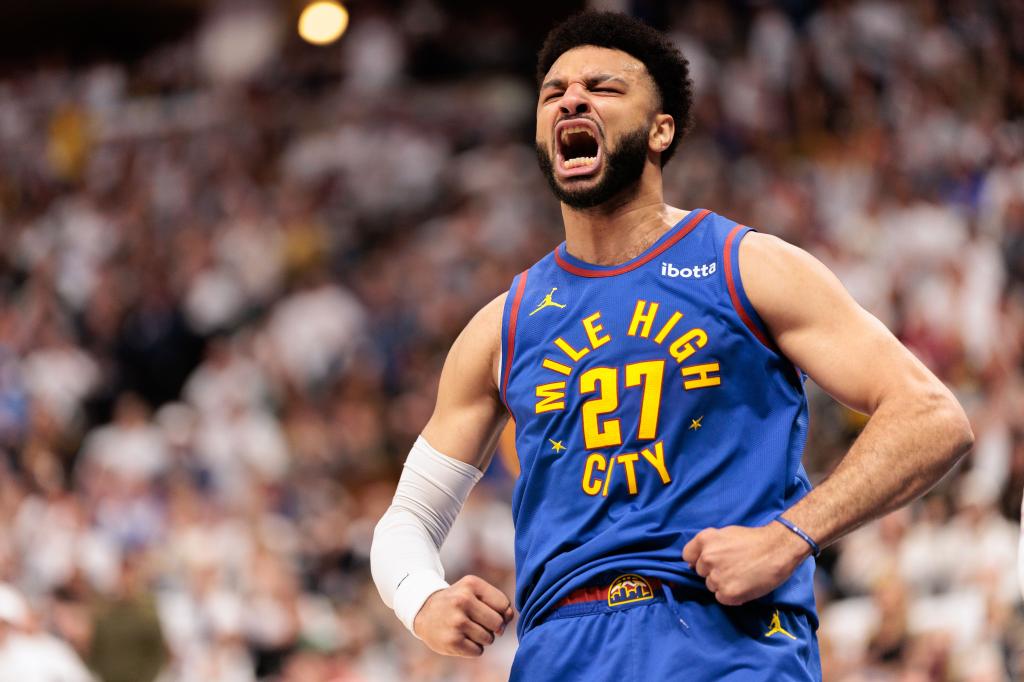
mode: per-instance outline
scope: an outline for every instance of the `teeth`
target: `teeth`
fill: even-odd
[[[592,157],[581,157],[563,160],[563,168],[567,169],[571,169],[576,167],[588,165],[596,162],[596,156]]]
[[[570,134],[581,132],[585,133],[593,137],[591,131],[588,127],[580,125],[581,126],[575,126],[563,128],[561,132],[561,139],[563,143],[567,143]]]

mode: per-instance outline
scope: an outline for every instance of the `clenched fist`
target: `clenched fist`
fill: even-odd
[[[683,557],[699,575],[705,578],[707,588],[714,593],[717,601],[725,605],[739,605],[768,593],[786,580],[800,563],[811,554],[806,543],[779,523],[771,523],[762,527],[730,526],[718,529],[711,528],[700,531],[684,548]]]
[[[474,657],[482,654],[484,648],[494,642],[495,638],[503,633],[514,614],[510,601],[501,591],[480,578],[471,575],[463,578],[448,588],[436,592],[429,597],[415,617],[413,627],[416,634],[435,652],[447,655]]]

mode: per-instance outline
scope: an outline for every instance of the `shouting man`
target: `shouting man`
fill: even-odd
[[[478,312],[455,342],[442,372],[435,410],[408,458],[392,505],[377,527],[372,552],[372,573],[383,598],[411,631],[437,653],[478,656],[508,625],[514,612],[507,595],[475,576],[447,584],[437,553],[470,490],[485,470],[507,416],[514,418],[521,471],[514,494],[519,648],[511,679],[533,682],[548,680],[820,680],[813,584],[814,558],[827,543],[924,493],[967,451],[973,439],[966,417],[952,394],[873,317],[856,304],[829,270],[804,251],[704,209],[683,210],[664,204],[662,172],[686,132],[692,96],[686,60],[660,33],[622,14],[582,13],[552,30],[539,54],[536,144],[539,163],[561,205],[566,241],[512,281],[511,289]],[[832,474],[812,490],[801,462],[809,417],[803,382],[808,375],[838,400],[871,416],[866,427]]]

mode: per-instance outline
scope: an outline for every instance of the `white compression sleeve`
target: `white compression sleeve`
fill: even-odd
[[[375,528],[370,556],[372,577],[385,604],[394,610],[401,621],[414,635],[413,622],[423,604],[431,594],[450,585],[444,580],[444,570],[439,557],[439,551],[456,517],[473,487],[483,474],[476,467],[444,455],[435,449],[421,436],[416,441],[406,461],[392,503]]]

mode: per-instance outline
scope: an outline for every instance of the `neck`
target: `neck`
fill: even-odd
[[[656,165],[647,164],[638,183],[604,204],[586,209],[575,209],[563,203],[561,206],[566,236],[566,247],[569,254],[586,262],[598,265],[615,265],[626,262],[640,254],[685,216],[687,212],[667,205],[663,201],[661,170]]]

